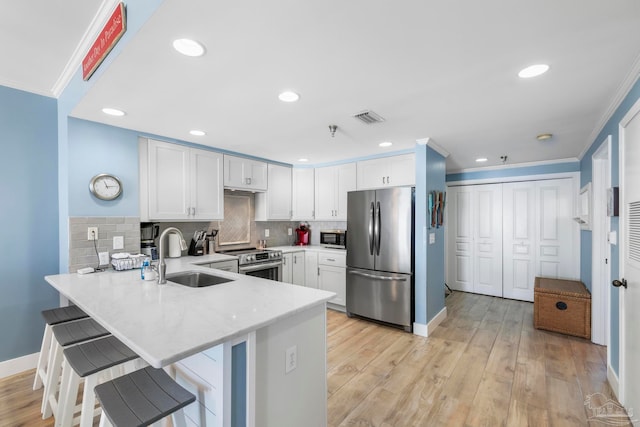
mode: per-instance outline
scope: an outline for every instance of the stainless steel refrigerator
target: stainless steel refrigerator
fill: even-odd
[[[347,260],[346,309],[349,316],[355,315],[399,326],[411,332],[414,318],[414,204],[415,190],[411,187],[398,187],[386,189],[348,192],[347,217]]]

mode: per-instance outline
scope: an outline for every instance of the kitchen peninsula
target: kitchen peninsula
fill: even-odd
[[[167,260],[167,273],[198,270],[233,280],[205,288],[193,288],[170,282],[164,285],[141,280],[139,269],[122,272],[109,271],[86,275],[66,274],[47,276],[46,280],[64,296],[77,305],[154,367],[164,367],[205,354],[214,347],[223,348],[221,377],[207,382],[217,390],[223,390],[215,425],[230,425],[232,398],[238,390],[246,390],[244,408],[247,426],[275,425],[282,426],[308,425],[312,419],[320,426],[326,424],[326,303],[334,293],[197,266],[195,262],[200,264],[232,259],[226,255],[214,254],[202,257],[187,257]],[[233,367],[232,347],[245,346],[246,365],[240,361]],[[231,371],[245,370],[244,383],[231,383]],[[293,350],[295,359],[294,370],[285,362]],[[196,377],[210,378],[210,373],[196,371]]]

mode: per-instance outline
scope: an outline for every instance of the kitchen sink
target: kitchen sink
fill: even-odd
[[[214,275],[199,271],[187,271],[177,273],[167,274],[166,277],[167,281],[191,287],[206,287],[234,281],[231,279]]]

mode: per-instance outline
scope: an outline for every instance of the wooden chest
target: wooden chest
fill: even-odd
[[[591,335],[591,295],[582,282],[576,281],[536,277],[534,293],[534,328],[542,329],[590,339]]]

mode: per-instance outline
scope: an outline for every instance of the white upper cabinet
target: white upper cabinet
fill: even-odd
[[[293,175],[292,184],[292,220],[299,220],[304,221],[314,219],[314,168],[294,168],[292,171]]]
[[[267,163],[240,157],[228,155],[224,155],[224,187],[238,189],[253,191],[267,191],[267,176],[268,172]]]
[[[356,189],[356,163],[349,163],[341,165],[321,168],[316,168],[315,173],[315,220],[346,221],[347,211],[347,193]]]
[[[267,191],[262,193],[256,193],[255,198],[255,221],[278,220],[288,220],[291,218],[292,178],[292,168],[270,164],[268,166],[268,179],[269,185]]]
[[[357,189],[360,190],[378,188],[402,186],[411,186],[415,185],[415,154],[406,154],[402,155],[382,158],[357,162]]]
[[[142,220],[210,220],[223,219],[224,211],[222,176],[223,169],[222,154],[149,139],[147,143],[141,142],[140,158],[141,164],[140,172],[141,216]]]

